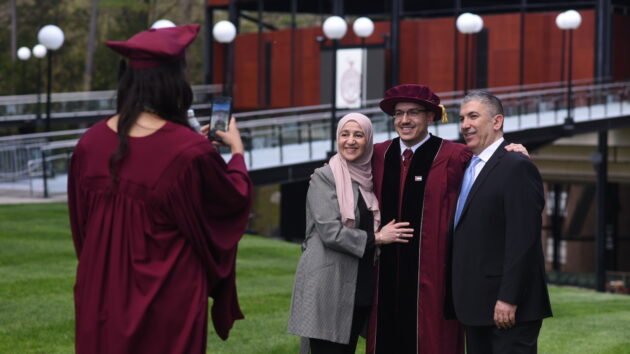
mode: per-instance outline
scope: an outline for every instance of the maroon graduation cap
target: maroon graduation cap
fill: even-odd
[[[411,102],[419,104],[434,112],[434,120],[442,119],[442,122],[447,122],[445,106],[440,104],[440,98],[435,94],[431,90],[428,86],[417,84],[402,84],[389,89],[385,93],[383,100],[380,103],[380,108],[389,115],[393,116],[395,111],[396,104],[402,102]]]
[[[185,50],[197,36],[201,26],[196,24],[145,30],[135,35],[123,42],[115,41],[107,41],[105,44],[115,51],[129,59],[129,65],[135,69],[144,69],[153,68],[163,64],[185,59]]]

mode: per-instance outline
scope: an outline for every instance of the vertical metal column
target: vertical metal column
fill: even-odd
[[[564,84],[563,83],[565,79],[564,77],[565,65],[566,39],[566,30],[562,30],[562,36],[561,51],[561,55],[560,76],[560,82],[561,88]]]
[[[205,8],[204,29],[203,44],[204,58],[203,62],[204,76],[204,84],[212,84],[213,82],[214,55],[212,35],[213,17],[214,12],[212,8],[206,5]]]
[[[51,102],[52,80],[52,58],[54,54],[52,50],[48,50],[47,54],[48,64],[48,71],[47,93],[46,114],[45,131],[48,132],[50,131],[51,121],[50,123],[51,117]]]
[[[392,0],[391,28],[391,35],[390,39],[391,43],[391,87],[397,86],[399,83],[399,72],[400,50],[400,32],[399,28],[400,24],[400,14],[401,0]]]
[[[234,68],[235,46],[236,39],[227,44],[226,62],[224,63],[226,72],[225,82],[224,95],[233,97],[234,95],[233,89],[234,81]],[[239,26],[239,22],[236,0],[230,0],[228,7],[229,17],[229,21],[233,23],[237,29],[238,33]],[[235,104],[235,100],[233,98],[233,105]]]
[[[47,174],[48,173],[47,168],[47,163],[46,154],[44,149],[41,150],[42,170],[42,176],[43,188],[44,198],[49,198]]]
[[[519,81],[520,91],[523,91],[524,79],[525,44],[525,24],[527,0],[521,0],[520,15],[520,24],[519,47]],[[521,112],[521,106],[519,103],[519,116]]]
[[[203,42],[203,83],[207,85],[212,83],[213,75],[212,70],[214,66],[214,60],[212,44],[212,25],[214,12],[210,6],[206,5],[205,10],[205,14],[203,22],[204,29]]]
[[[336,127],[337,120],[336,115],[336,79],[337,63],[336,56],[338,45],[338,40],[332,40],[332,62],[331,69],[332,73],[331,80],[331,107],[330,130],[330,145],[329,158],[333,156],[335,153]]]
[[[595,165],[597,177],[596,193],[597,195],[597,221],[596,244],[596,290],[600,292],[605,291],[606,277],[605,245],[606,241],[606,217],[607,195],[607,184],[608,134],[608,130],[603,130],[598,133],[598,147],[597,158],[595,159]]]
[[[332,6],[333,6],[332,10],[332,14],[335,15],[343,17],[345,13],[344,8],[344,0],[333,0]]]
[[[525,8],[526,4],[526,0],[522,0],[520,8],[519,39],[519,79],[518,77],[519,92],[523,92],[524,78],[524,62],[525,40],[524,36],[525,34],[525,21],[526,13]],[[519,100],[517,111],[519,119],[519,129],[520,127],[521,114],[523,113],[523,107],[522,100]]]
[[[468,34],[464,34],[465,48],[465,55],[464,76],[464,95],[466,95],[468,91],[469,83],[469,65],[470,67],[469,60],[469,37],[472,36]]]
[[[40,58],[36,58],[37,64],[37,92],[36,101],[37,99],[36,108],[36,122],[37,128],[42,127],[40,126],[41,122],[41,99],[42,83],[41,64],[41,60]]]
[[[573,115],[572,108],[573,104],[572,91],[572,86],[573,50],[573,34],[574,30],[570,29],[572,30],[568,30],[569,34],[569,49],[568,70],[567,77],[568,77],[567,100],[567,117],[565,120],[565,128],[569,128],[567,127],[573,128]]]
[[[290,55],[290,106],[295,106],[295,56],[296,26],[297,0],[291,0],[291,32]]]
[[[618,222],[620,206],[619,199],[619,183],[607,183],[607,203],[606,238],[606,270],[613,271],[618,271],[618,246],[619,242],[618,231]]]
[[[558,182],[553,184],[554,201],[552,218],[553,242],[553,271],[560,271],[561,266],[560,263],[560,257],[561,235],[562,231],[561,218],[561,209],[560,204],[562,191],[561,186]]]
[[[271,87],[272,79],[272,73],[273,41],[266,41],[264,49],[265,64],[264,71],[265,83],[263,88],[264,90],[264,99],[263,103],[265,107],[271,106],[272,98],[271,94],[272,92],[272,85]]]
[[[339,43],[339,40],[332,40],[332,62],[331,69],[332,73],[331,78],[331,107],[330,130],[330,150],[328,153],[328,158],[332,157],[335,153],[336,128],[337,122],[336,109],[336,87],[337,65],[337,58],[336,56]],[[339,16],[343,16],[343,0],[334,0],[332,6],[333,6],[332,11],[333,15]]]
[[[458,77],[459,73],[458,52],[459,52],[458,43],[459,32],[456,26],[453,26],[454,34],[453,38],[454,48],[453,52],[454,70],[453,91],[458,91]],[[455,22],[461,11],[461,0],[454,0],[454,13],[453,17]]]
[[[266,99],[265,96],[265,81],[270,79],[265,76],[265,47],[263,29],[263,11],[264,9],[263,4],[263,0],[257,0],[258,25],[257,42],[257,48],[258,76],[257,80],[258,102],[259,107],[265,106]]]
[[[612,74],[611,65],[612,56],[611,50],[612,46],[611,41],[611,27],[612,19],[611,0],[598,0],[596,6],[596,44],[595,63],[594,61],[596,79],[600,82],[610,79]]]

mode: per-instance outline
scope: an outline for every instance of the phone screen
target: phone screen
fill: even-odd
[[[231,112],[231,104],[232,100],[231,97],[216,97],[212,99],[210,128],[210,130],[219,130],[226,131],[230,116]]]

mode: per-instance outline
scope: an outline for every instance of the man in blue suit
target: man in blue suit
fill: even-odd
[[[505,353],[536,353],[538,335],[544,318],[552,315],[547,288],[541,237],[541,215],[544,205],[542,179],[535,165],[526,157],[519,153],[507,152],[503,147],[507,144],[503,138],[504,113],[500,100],[487,92],[476,91],[468,94],[463,100],[460,111],[461,132],[468,146],[473,153],[473,158],[466,169],[456,209],[451,236],[451,260],[448,273],[451,279],[447,281],[447,314],[454,316],[465,326],[467,351],[472,354]]]

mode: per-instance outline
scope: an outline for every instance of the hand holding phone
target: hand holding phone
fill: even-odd
[[[227,97],[220,96],[212,98],[212,102],[210,118],[210,132],[207,136],[213,141],[219,141],[220,137],[216,136],[216,131],[222,131],[224,132],[228,130],[228,122],[231,115],[232,107],[232,97]]]
[[[244,154],[244,146],[240,134],[240,132],[237,127],[235,118],[231,117],[227,131],[217,130],[215,133],[218,139],[211,142],[216,145],[228,146],[233,154],[239,153]]]

